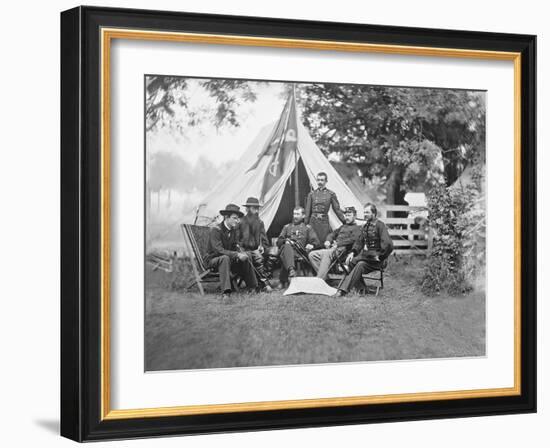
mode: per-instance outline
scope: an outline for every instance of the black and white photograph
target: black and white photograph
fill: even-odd
[[[92,441],[97,448],[122,446],[255,448],[361,446],[442,448],[544,446],[550,422],[550,387],[543,387],[548,368],[550,272],[550,209],[549,145],[550,91],[542,81],[550,76],[550,23],[544,2],[484,2],[465,0],[458,4],[430,1],[356,2],[216,0],[93,0],[87,4],[58,0],[51,2],[8,2],[3,9],[3,161],[3,320],[2,325],[4,446],[61,447]]]
[[[485,167],[486,91],[422,87],[208,78],[150,74],[144,78],[145,172],[145,371],[258,367],[443,358],[485,357],[486,353],[486,216]]]

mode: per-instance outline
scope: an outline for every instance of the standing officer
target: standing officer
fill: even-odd
[[[385,265],[387,259],[393,250],[393,243],[387,229],[386,225],[381,221],[377,219],[377,209],[375,205],[371,203],[367,203],[364,207],[364,217],[366,222],[362,228],[359,237],[354,244],[351,252],[346,259],[346,262],[352,270],[345,278],[336,295],[337,296],[342,296],[348,293],[350,289],[362,281],[362,275],[379,269]]]
[[[257,288],[258,285],[257,280],[248,256],[245,252],[239,251],[238,242],[238,227],[240,218],[244,216],[236,204],[228,204],[225,209],[218,212],[224,217],[224,221],[210,229],[206,259],[207,266],[219,272],[220,278],[220,288],[222,292],[222,297],[228,296],[232,290],[231,279],[230,275],[232,271],[242,275],[248,288]]]
[[[311,225],[321,241],[325,241],[327,236],[331,231],[328,218],[328,214],[331,206],[342,223],[345,222],[344,214],[340,208],[336,193],[326,188],[328,178],[326,173],[320,171],[316,177],[318,188],[308,194],[305,209],[305,223]]]
[[[296,207],[293,211],[293,222],[285,225],[282,230],[277,241],[277,245],[280,249],[280,256],[283,267],[281,271],[281,282],[286,282],[287,277],[296,277],[295,264],[295,260],[296,254],[295,249],[295,245],[305,252],[308,252],[320,244],[319,240],[314,230],[311,226],[304,223],[304,211],[303,207]]]

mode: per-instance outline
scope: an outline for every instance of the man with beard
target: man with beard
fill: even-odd
[[[389,235],[386,225],[376,217],[377,213],[377,209],[375,205],[371,203],[367,203],[364,208],[364,217],[366,221],[357,240],[352,247],[352,251],[346,259],[346,263],[352,270],[345,278],[336,295],[337,296],[342,296],[348,293],[350,289],[358,284],[362,281],[362,275],[377,270],[385,266],[386,260],[393,250],[393,243]]]
[[[269,247],[269,242],[266,234],[264,222],[259,217],[260,204],[258,199],[254,197],[249,197],[244,205],[247,212],[245,216],[240,220],[239,228],[240,232],[239,239],[239,245],[249,256],[256,270],[261,275],[258,280],[263,288],[268,292],[272,289],[267,282],[267,276],[264,269],[264,256],[265,247]]]
[[[231,277],[231,272],[237,273],[241,275],[249,289],[256,289],[258,285],[257,280],[248,256],[245,252],[239,251],[238,242],[238,230],[239,220],[244,216],[236,204],[228,204],[225,208],[219,212],[224,218],[223,222],[218,225],[211,228],[209,237],[207,254],[205,260],[208,267],[220,273],[220,288],[222,293],[222,297],[226,297],[232,292]]]
[[[325,249],[314,250],[309,253],[309,257],[310,261],[317,271],[317,277],[325,280],[330,266],[331,262],[345,253],[350,251],[353,245],[358,238],[361,232],[361,228],[355,221],[357,213],[355,207],[347,207],[344,213],[345,223],[333,232],[329,234],[324,242]]]
[[[288,277],[296,277],[295,260],[296,256],[295,245],[308,252],[320,244],[319,240],[314,230],[311,226],[304,223],[304,207],[295,207],[293,211],[293,222],[284,226],[277,241],[277,245],[280,249],[280,256],[282,263],[281,278],[281,282],[285,283]]]
[[[323,172],[319,172],[316,177],[318,188],[308,194],[306,204],[305,211],[306,215],[305,220],[306,224],[310,224],[313,228],[321,241],[325,241],[327,236],[331,230],[329,223],[328,215],[331,205],[333,210],[342,223],[345,221],[343,213],[341,209],[335,192],[326,188],[328,178],[327,174]]]

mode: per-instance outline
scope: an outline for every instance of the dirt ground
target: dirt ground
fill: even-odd
[[[384,288],[378,296],[353,294],[340,298],[311,295],[282,296],[282,291],[258,294],[233,294],[230,299],[223,300],[213,291],[201,297],[197,291],[185,292],[172,291],[168,286],[169,281],[162,272],[148,272],[146,282],[145,355],[146,370],[198,369],[213,368],[416,359],[485,356],[485,293],[480,292],[454,297],[427,297],[421,293],[418,284],[422,271],[422,258],[404,258],[390,262]]]

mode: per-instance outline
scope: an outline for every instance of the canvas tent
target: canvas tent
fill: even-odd
[[[362,203],[353,193],[315,143],[292,109],[295,105],[293,96],[290,96],[278,120],[263,127],[239,160],[220,182],[216,185],[208,196],[201,201],[200,216],[214,217],[229,203],[243,204],[249,196],[259,197],[262,204],[260,215],[270,236],[276,236],[284,225],[292,220],[292,211],[296,203],[304,206],[307,195],[316,183],[316,173],[325,172],[328,176],[327,187],[335,192],[342,207],[353,206],[358,210],[358,216],[362,218]],[[328,221],[333,229],[339,227],[341,224],[331,208]]]

